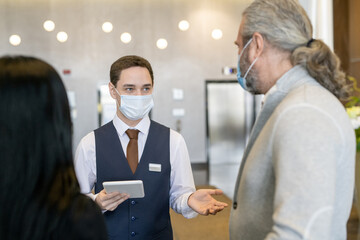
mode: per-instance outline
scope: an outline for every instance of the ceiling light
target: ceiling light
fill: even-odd
[[[9,39],[10,44],[14,45],[12,46],[17,46],[21,43],[21,39],[19,35],[11,35]]]
[[[218,40],[222,38],[223,34],[221,30],[219,29],[215,29],[212,31],[212,35],[213,39]]]
[[[166,39],[161,38],[159,39],[158,39],[156,44],[159,49],[164,49],[166,48],[168,44]]]
[[[110,33],[113,29],[113,26],[111,22],[104,22],[102,26],[102,30],[106,33]]]
[[[44,22],[43,26],[45,30],[50,32],[54,30],[55,28],[55,23],[53,21],[49,20],[48,20]]]
[[[57,40],[62,43],[67,41],[68,37],[67,33],[65,32],[58,32],[57,36]]]
[[[178,26],[180,30],[185,31],[189,29],[189,22],[185,20],[183,20],[179,22]]]
[[[128,43],[130,42],[132,38],[130,33],[125,32],[121,34],[120,38],[123,43]]]

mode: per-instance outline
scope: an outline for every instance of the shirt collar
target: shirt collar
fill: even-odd
[[[147,135],[150,127],[150,119],[148,115],[145,116],[135,127],[131,127],[129,126],[125,123],[115,114],[113,121],[114,126],[119,136],[123,136],[124,135],[126,130],[130,128],[131,129],[136,129],[140,131],[142,133],[146,135]]]
[[[268,96],[275,92],[276,92],[277,88],[276,84],[274,84],[264,96],[261,102],[261,106],[263,106],[265,103]]]
[[[299,65],[296,65],[293,67],[281,76],[276,82],[269,90],[264,96],[263,100],[262,101],[262,105],[264,105],[267,98],[274,93],[278,91],[286,93],[290,91],[290,89],[302,84],[306,81],[308,81],[309,76],[307,72],[303,67]]]

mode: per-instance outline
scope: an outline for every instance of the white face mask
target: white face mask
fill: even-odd
[[[116,88],[114,88],[116,92],[121,98],[121,103],[119,107],[119,109],[123,115],[127,118],[131,120],[137,120],[141,119],[148,114],[153,107],[154,105],[153,99],[151,94],[149,95],[120,95]]]

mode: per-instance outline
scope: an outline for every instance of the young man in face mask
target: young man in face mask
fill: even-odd
[[[147,60],[138,56],[124,56],[113,63],[110,70],[110,77],[109,90],[112,97],[117,101],[117,111],[114,120],[90,133],[82,139],[76,152],[75,166],[82,192],[87,194],[94,199],[103,210],[108,229],[109,239],[172,239],[172,231],[169,213],[169,205],[177,212],[188,218],[195,217],[198,213],[203,215],[214,214],[226,207],[226,203],[219,202],[212,198],[211,194],[222,194],[221,190],[204,189],[195,191],[190,162],[185,142],[180,134],[156,122],[149,119],[148,114],[154,104],[152,96],[153,86],[153,72],[151,66]],[[119,181],[122,180],[142,180],[144,184],[145,198],[130,199],[127,194],[118,192],[106,193],[101,184],[105,181]],[[134,162],[130,160],[129,146],[134,144],[134,138],[137,145],[137,150]],[[90,192],[95,187],[95,195]]]

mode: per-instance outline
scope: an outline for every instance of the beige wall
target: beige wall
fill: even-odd
[[[243,10],[251,0],[78,0],[0,0],[0,55],[9,54],[25,54],[37,56],[52,63],[59,72],[70,68],[71,74],[62,76],[68,90],[76,92],[77,117],[74,122],[74,145],[76,146],[82,137],[97,127],[98,122],[97,109],[97,86],[108,81],[108,73],[111,63],[121,56],[128,54],[137,54],[149,59],[154,68],[155,84],[153,118],[175,130],[177,118],[172,115],[172,108],[185,108],[186,114],[182,119],[182,133],[188,145],[192,162],[205,162],[205,79],[235,79],[235,76],[227,77],[222,75],[221,70],[223,66],[236,66],[237,52],[234,43]],[[350,15],[345,14],[339,19],[334,13],[335,51],[337,51],[337,39],[342,38],[343,48],[337,53],[344,56],[350,66],[348,72],[360,81],[360,46],[359,10],[360,0],[334,0],[334,11],[344,7],[350,10]],[[55,32],[45,32],[41,26],[46,19],[52,19],[56,25]],[[172,88],[184,89],[184,101],[176,101],[172,99]],[[19,34],[22,38],[22,44],[16,47],[10,45],[8,39],[11,34]],[[158,50],[155,45],[157,38],[167,38],[169,46],[166,50]],[[119,39],[120,34],[125,31],[132,33],[133,41],[124,45]],[[104,21],[112,21],[115,30],[107,34],[101,31],[101,26]],[[67,43],[59,43],[56,39],[57,31],[65,31],[70,35]],[[177,28],[178,22],[183,19],[190,21],[190,29],[184,33]],[[224,37],[220,40],[211,39],[211,31],[215,28],[222,29]],[[351,40],[347,52],[347,39]],[[348,27],[352,30],[339,31]],[[343,20],[349,16],[349,23]],[[343,2],[349,2],[349,7]]]
[[[192,162],[205,162],[205,87],[204,83],[206,79],[224,79],[221,70],[223,66],[236,66],[237,50],[233,43],[236,37],[242,11],[250,1],[246,0],[83,0],[0,0],[0,55],[9,54],[21,54],[34,55],[52,63],[59,72],[70,68],[71,74],[62,76],[68,90],[75,91],[78,117],[74,122],[74,145],[76,146],[82,137],[97,127],[97,85],[108,80],[108,73],[111,63],[121,56],[128,54],[138,54],[150,60],[154,69],[155,83],[153,119],[175,129],[177,118],[172,116],[172,108],[185,108],[186,114],[182,119],[182,133],[187,143]],[[172,88],[180,88],[184,90],[184,101],[172,101]],[[53,20],[57,24],[54,32],[43,31],[42,24],[47,18]],[[22,39],[21,45],[14,47],[9,44],[8,39],[11,34],[19,34]],[[101,26],[104,21],[112,21],[115,30],[108,34],[102,33]],[[66,31],[70,37],[66,43],[57,43],[56,36],[57,31]],[[119,39],[120,34],[125,31],[132,33],[133,41],[124,45]],[[190,23],[190,29],[184,33],[176,27],[181,19],[187,19]],[[155,43],[158,38],[167,38],[168,48],[164,50],[157,49]],[[215,28],[222,29],[224,37],[220,40],[211,39],[211,31]]]

